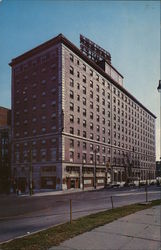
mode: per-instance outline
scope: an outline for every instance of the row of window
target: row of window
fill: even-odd
[[[37,129],[32,129],[32,131],[31,130],[29,131],[25,130],[23,133],[24,136],[30,135],[32,133],[33,135],[37,134],[38,130],[37,132]],[[52,126],[51,129],[52,131],[56,131],[57,129],[56,125]],[[42,129],[41,127],[41,132],[45,133],[47,130],[44,126]],[[15,136],[18,137],[20,136],[20,133],[19,132],[15,132]]]
[[[145,111],[141,108],[134,102],[118,89],[114,86],[111,88],[113,89],[113,93],[130,105],[133,108],[138,110],[136,111],[140,111],[141,114],[154,122],[154,118],[150,117],[152,116],[150,115]],[[74,74],[74,67],[72,66],[70,66],[70,72],[73,76]],[[70,53],[70,61],[73,62],[74,62],[74,55]],[[85,72],[87,67],[85,63],[82,63],[82,68]],[[94,75],[94,71],[90,68],[89,69],[90,76],[92,76]],[[99,75],[96,71],[95,73],[95,77],[98,82],[99,80]],[[83,82],[87,83],[86,82],[86,75],[83,75]],[[105,81],[103,77],[102,80],[103,85],[105,85]],[[77,77],[80,77],[80,74],[78,70],[77,73]],[[108,81],[108,86],[110,90],[110,85]],[[76,65],[80,66],[80,62],[79,64]],[[97,84],[98,88],[99,90],[99,87]],[[115,96],[114,99],[116,98]],[[78,62],[78,59],[77,60]]]
[[[113,143],[113,145],[118,146],[123,148],[125,147],[131,149],[131,147],[130,143],[133,144],[135,144],[137,146],[142,146],[140,147],[144,146],[144,148],[146,148],[154,150],[154,141],[149,140],[145,139],[142,140],[146,142],[146,144],[141,141],[139,140],[134,139],[130,137],[125,137],[125,141],[126,143],[129,139],[129,143],[128,145],[123,142],[121,142],[117,140],[118,141],[114,140]],[[94,133],[90,133],[89,135],[89,139],[93,140],[94,138],[98,141],[100,141],[100,139],[103,143],[107,142],[109,144],[111,143],[111,139],[109,138],[102,137],[102,141],[100,135],[94,135]],[[87,138],[87,133],[86,131],[82,131],[82,137]],[[70,134],[74,134],[74,128],[72,127],[70,127],[70,131],[69,129]],[[80,130],[78,128],[77,131],[77,136],[81,136]],[[149,144],[151,145],[147,145],[147,144]]]
[[[52,62],[54,58],[55,59],[57,55],[58,52],[55,50],[51,51],[52,52],[45,54],[47,55],[38,56],[38,57],[34,59],[24,63],[19,66],[16,66],[14,70],[15,74],[16,75],[27,70],[28,69],[32,67],[34,67],[40,64],[44,64],[50,60],[51,58]]]

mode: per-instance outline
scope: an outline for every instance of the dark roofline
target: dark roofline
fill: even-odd
[[[0,106],[0,110],[3,109],[10,111],[11,111],[11,109],[4,107]]]
[[[11,66],[15,65],[28,58],[31,56],[35,55],[43,50],[48,48],[58,43],[62,43],[70,49],[85,61],[94,68],[103,76],[112,83],[129,97],[139,105],[152,116],[156,119],[156,116],[150,111],[142,104],[131,94],[123,87],[119,84],[113,79],[95,63],[91,60],[85,55],[83,54],[81,50],[77,47],[64,36],[61,34],[59,34],[59,35],[36,47],[13,59],[12,60],[9,64]],[[122,76],[110,63],[109,65],[115,70]]]
[[[15,65],[28,58],[31,58],[29,57],[35,55],[43,50],[44,50],[60,42],[61,42],[61,38],[64,36],[61,34],[59,34],[59,35],[51,39],[46,42],[41,44],[34,48],[28,51],[17,57],[12,59],[12,61],[8,64],[11,66]]]

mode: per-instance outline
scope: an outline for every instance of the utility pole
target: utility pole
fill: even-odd
[[[94,187],[96,190],[96,157],[97,149],[94,150],[95,156],[95,160],[94,173]]]
[[[32,159],[32,146],[31,144],[30,151],[30,160],[29,175],[29,189],[30,197],[33,193],[33,174]]]
[[[157,88],[158,91],[160,95],[160,165],[161,163],[161,80],[159,80],[159,84]]]
[[[83,189],[83,157],[82,159],[82,165],[80,167],[80,189]]]

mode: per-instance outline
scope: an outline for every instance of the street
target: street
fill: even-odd
[[[115,207],[141,202],[145,202],[146,200],[145,188],[143,187],[141,188],[120,188],[106,189],[93,191],[79,192],[75,192],[66,194],[58,195],[54,195],[32,196],[13,196],[13,195],[1,197],[0,215],[0,243],[14,238],[32,233],[36,231],[40,230],[62,223],[69,221],[70,217],[70,198],[72,201],[72,218],[75,219],[82,216],[104,210],[111,209],[112,206],[111,201],[111,195],[113,202],[114,207]],[[148,186],[148,200],[160,199],[160,187],[156,187]]]

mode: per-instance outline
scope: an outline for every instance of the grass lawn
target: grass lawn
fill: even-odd
[[[111,222],[115,220],[138,211],[149,208],[153,206],[159,205],[161,204],[161,200],[154,200],[150,204],[144,205],[137,204],[125,206],[118,208],[116,208],[102,212],[97,213],[83,217],[79,219],[73,220],[71,225],[69,222],[61,225],[59,225],[32,235],[17,239],[11,241],[0,245],[0,250],[46,250],[51,247],[58,245],[62,242],[68,239],[83,233],[91,230],[95,228]]]

